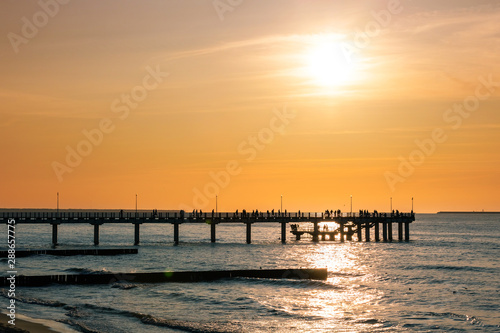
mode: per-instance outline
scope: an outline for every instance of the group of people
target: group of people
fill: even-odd
[[[265,213],[266,214],[268,218],[272,216],[272,217],[277,216],[282,216],[282,214],[280,210],[278,210],[276,214],[274,210],[274,209],[270,211],[268,210],[264,213],[264,212],[260,212],[258,209],[254,210],[250,213],[243,209],[241,213],[239,213],[239,210],[235,210],[234,217],[239,218],[239,217],[244,218],[255,218],[264,217],[264,215]],[[285,217],[287,214],[287,210],[285,210],[284,213]]]
[[[274,209],[270,211],[268,210],[265,212],[260,211],[257,209],[251,212],[247,212],[244,208],[241,212],[238,210],[235,211],[233,217],[238,219],[241,218],[243,219],[248,218],[262,218],[266,217],[268,218],[273,217],[288,216],[287,210],[285,210],[282,213],[281,210],[275,211]],[[202,210],[193,209],[191,217],[196,219],[204,217]],[[213,209],[211,214],[212,218],[216,213]],[[299,211],[297,216],[301,216],[301,212]],[[182,210],[181,216],[184,215]]]
[[[380,213],[376,210],[372,211],[374,212],[372,213],[367,210],[359,210],[359,212],[358,216],[361,217],[387,217],[387,213]],[[342,216],[342,212],[339,208],[338,210],[325,210],[325,215],[327,218],[336,217],[340,217]],[[390,216],[394,216],[398,217],[403,214],[398,211],[400,210],[393,210]]]
[[[342,213],[340,209],[333,211],[335,210],[327,210],[329,209],[325,210],[325,215],[327,218],[334,217],[338,217],[342,216]]]

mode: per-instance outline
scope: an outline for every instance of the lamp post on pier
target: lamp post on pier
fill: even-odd
[[[352,212],[353,214],[352,207],[352,195],[350,195],[350,214],[352,218]]]
[[[283,202],[283,195],[281,195],[281,200],[280,211],[282,215],[283,213],[283,204],[282,206]]]

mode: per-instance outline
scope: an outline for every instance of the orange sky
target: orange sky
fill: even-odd
[[[219,211],[279,209],[281,194],[285,209],[308,211],[331,209],[349,210],[350,195],[355,209],[388,210],[391,196],[394,209],[409,210],[414,196],[416,212],[433,212],[441,210],[499,210],[500,166],[500,66],[498,62],[500,8],[495,0],[427,1],[354,1],[347,4],[331,1],[112,1],[45,0],[0,2],[0,25],[3,37],[0,42],[0,137],[2,162],[0,168],[0,208],[54,208],[59,191],[61,208],[135,208],[135,193],[139,199],[139,208],[212,210],[217,194]]]

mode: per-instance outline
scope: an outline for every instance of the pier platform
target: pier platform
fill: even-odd
[[[119,210],[113,211],[36,211],[23,210],[19,211],[0,211],[0,223],[12,225],[12,219],[15,224],[45,224],[52,227],[52,246],[58,246],[58,226],[62,224],[88,224],[92,226],[94,237],[94,245],[99,245],[99,236],[100,226],[104,224],[134,224],[134,245],[138,245],[140,241],[140,226],[152,223],[173,225],[174,245],[179,244],[180,234],[180,225],[188,223],[210,225],[210,239],[211,243],[216,243],[216,226],[220,224],[234,223],[241,223],[246,225],[246,243],[251,244],[251,233],[252,225],[258,223],[279,223],[281,227],[281,242],[286,244],[287,236],[287,225],[290,224],[291,228],[290,232],[295,236],[296,240],[300,240],[303,235],[311,235],[314,242],[339,239],[340,241],[351,240],[355,234],[358,241],[363,240],[362,231],[365,230],[365,241],[370,241],[370,229],[374,229],[375,241],[379,241],[379,229],[382,225],[384,241],[392,240],[392,227],[394,223],[398,223],[398,240],[404,240],[409,240],[409,224],[415,220],[415,213],[384,213],[361,211],[357,213],[345,213],[337,212],[333,213],[303,212],[256,212],[248,213],[244,211],[240,213],[221,212],[203,213],[195,211],[188,213],[184,211],[175,211],[159,212],[155,210],[151,213]],[[320,223],[337,224],[333,227],[329,225],[328,230],[320,229]],[[310,227],[303,227],[304,223]]]

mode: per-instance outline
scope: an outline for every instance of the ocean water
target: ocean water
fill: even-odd
[[[321,242],[314,245],[308,237],[296,242],[290,234],[286,245],[280,243],[280,225],[253,224],[251,244],[245,244],[245,225],[217,225],[217,243],[210,244],[210,230],[208,225],[180,225],[180,246],[173,246],[173,226],[152,224],[141,226],[141,243],[138,255],[56,257],[42,255],[16,259],[18,274],[30,275],[101,272],[152,272],[163,271],[319,267],[329,269],[328,281],[249,279],[235,279],[210,282],[153,284],[115,283],[107,285],[74,286],[18,287],[16,291],[18,313],[34,318],[49,319],[68,324],[73,330],[87,332],[454,332],[500,332],[500,214],[418,214],[416,221],[410,225],[411,242]],[[17,248],[50,248],[51,226],[18,224],[16,228]],[[59,248],[93,248],[93,228],[89,225],[60,225],[59,230]],[[133,242],[133,225],[106,225],[101,226],[100,248],[130,247]],[[0,299],[6,307],[8,299],[4,288]],[[1,259],[5,274],[7,270],[7,259]],[[6,236],[6,225],[1,227]],[[1,245],[6,249],[6,238]]]

